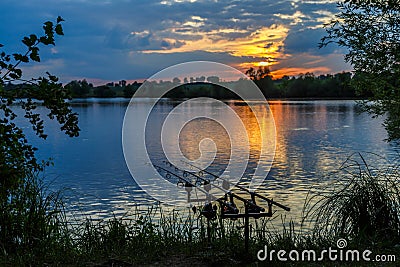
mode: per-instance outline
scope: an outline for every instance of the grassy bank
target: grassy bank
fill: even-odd
[[[311,190],[304,209],[304,221],[312,230],[307,232],[295,228],[293,223],[285,221],[281,218],[251,220],[251,240],[248,253],[244,249],[243,220],[211,220],[211,243],[207,236],[207,222],[198,212],[181,214],[175,211],[166,211],[159,207],[151,207],[145,211],[135,211],[127,217],[114,217],[107,220],[94,220],[90,219],[75,221],[68,217],[60,193],[50,193],[34,174],[27,179],[25,185],[16,197],[10,200],[8,206],[2,207],[0,265],[24,265],[40,266],[47,265],[114,266],[147,265],[201,266],[208,265],[269,265],[269,260],[261,262],[257,259],[257,253],[266,246],[271,249],[286,251],[312,249],[320,251],[329,247],[336,248],[336,243],[339,238],[345,238],[348,243],[346,248],[362,250],[369,249],[375,254],[395,255],[400,261],[400,189],[398,184],[400,177],[398,167],[392,166],[385,169],[376,170],[367,165],[360,156],[356,161],[353,157],[348,160],[337,173],[332,174],[331,185]],[[327,258],[324,265],[338,265]],[[274,265],[283,264],[274,257]],[[370,266],[361,260],[358,264]],[[299,265],[310,265],[309,261]]]

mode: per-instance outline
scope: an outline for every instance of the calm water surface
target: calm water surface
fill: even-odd
[[[381,125],[383,119],[372,119],[366,114],[358,114],[355,101],[269,101],[275,122],[277,142],[274,163],[260,191],[264,195],[292,208],[291,212],[280,212],[288,217],[299,218],[307,193],[311,186],[322,183],[334,177],[326,175],[338,169],[343,162],[354,152],[372,152],[394,161],[398,156],[399,147],[382,141],[388,136]],[[69,209],[95,217],[109,217],[113,214],[119,215],[131,212],[138,206],[155,204],[154,200],[143,192],[135,183],[126,166],[122,151],[121,131],[124,114],[129,100],[123,99],[88,99],[73,101],[73,110],[79,114],[79,123],[82,131],[78,138],[70,138],[58,131],[58,126],[51,121],[48,125],[47,132],[50,136],[43,142],[29,133],[29,139],[39,148],[38,157],[45,159],[53,157],[54,166],[46,169],[45,180],[51,183],[51,188],[64,189]],[[187,125],[181,133],[180,144],[183,153],[192,160],[199,156],[198,143],[204,138],[208,137],[214,140],[217,148],[217,159],[211,167],[212,172],[218,173],[225,168],[230,156],[230,145],[225,130],[213,121],[205,119],[199,119]],[[152,112],[150,123],[146,133],[156,141],[159,135],[158,130],[163,119],[179,102],[163,99]],[[255,120],[248,107],[238,100],[227,102],[240,116],[248,129],[257,128]],[[258,159],[259,137],[257,133],[249,135],[250,145],[250,160],[246,175],[251,177],[252,167]],[[155,141],[150,144],[150,155],[153,163],[158,164],[163,160],[161,145]],[[370,162],[378,164],[375,156],[364,154]],[[256,108],[265,109],[265,103],[258,103]],[[138,105],[146,105],[146,100],[142,100]]]

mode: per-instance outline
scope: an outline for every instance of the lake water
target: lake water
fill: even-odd
[[[307,193],[312,186],[320,184],[334,178],[328,175],[339,168],[344,161],[355,152],[361,152],[372,165],[380,165],[381,161],[377,162],[377,157],[366,152],[372,152],[391,160],[398,159],[399,147],[385,142],[386,133],[381,124],[383,119],[372,119],[368,114],[358,114],[355,101],[270,101],[269,104],[276,124],[276,146],[275,157],[272,167],[259,192],[291,208],[291,212],[278,212],[288,217],[299,218]],[[29,140],[39,148],[38,157],[44,159],[53,158],[54,166],[46,169],[45,180],[51,183],[51,188],[64,189],[67,200],[67,209],[96,218],[110,217],[112,214],[121,215],[134,211],[136,207],[154,204],[155,200],[150,197],[136,185],[125,163],[122,147],[122,123],[129,99],[77,99],[72,102],[73,110],[79,114],[79,124],[82,131],[78,138],[70,138],[58,131],[58,127],[53,121],[47,124],[48,139],[43,141],[28,133]],[[189,158],[195,158],[199,156],[198,142],[210,134],[218,149],[217,159],[211,168],[216,174],[225,167],[229,157],[230,146],[224,137],[223,129],[210,120],[201,119],[184,129],[181,146],[182,152]],[[151,112],[157,122],[181,102],[169,100],[162,100],[159,106]],[[244,118],[244,125],[251,128],[254,121],[251,117],[246,117],[249,108],[240,101],[225,102]],[[251,150],[248,175],[251,175],[251,165],[257,157],[257,136],[250,138]],[[150,153],[154,164],[160,164],[162,152],[156,141]],[[260,108],[265,108],[265,103],[257,103]],[[144,100],[137,105],[147,105]],[[154,123],[155,130],[159,123]]]

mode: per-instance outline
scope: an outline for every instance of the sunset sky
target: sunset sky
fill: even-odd
[[[17,1],[13,0],[2,0],[0,11],[0,43],[5,45],[4,50],[9,53],[14,53],[16,48],[22,51],[23,47],[20,42],[23,36],[32,33],[40,33],[42,23],[47,20],[54,20],[59,14],[66,20],[63,25],[65,36],[57,38],[55,47],[42,50],[42,63],[24,67],[26,75],[37,76],[47,71],[60,77],[62,82],[84,78],[97,84],[109,81],[145,79],[164,68],[174,64],[196,60],[216,61],[244,70],[250,66],[268,64],[275,77],[310,72],[317,74],[338,72],[351,69],[343,60],[344,50],[333,45],[319,50],[318,43],[324,34],[323,23],[328,22],[337,11],[335,1],[327,0],[293,0],[257,0],[227,1],[211,0],[142,0],[138,1],[126,0],[36,0]]]

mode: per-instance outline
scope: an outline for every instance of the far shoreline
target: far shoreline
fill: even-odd
[[[367,98],[347,97],[314,97],[306,98],[302,97],[298,98],[289,98],[285,97],[287,98],[266,98],[267,101],[333,101],[348,100],[361,101],[368,100]],[[118,99],[125,100],[129,100],[132,98],[118,96],[112,97],[97,97],[92,96],[88,97],[79,97],[70,99],[71,101],[82,100],[86,100],[90,99],[97,100],[102,100],[100,99],[107,100]],[[163,97],[158,99],[168,100],[168,99],[173,101],[184,100],[193,99],[191,98],[184,97],[180,98],[175,98]],[[229,101],[240,100],[244,101],[243,99],[227,98],[218,99],[218,100],[223,101]],[[152,97],[134,97],[137,99],[155,99]],[[256,99],[254,99],[254,101],[259,101]],[[252,101],[251,99],[248,100]]]

